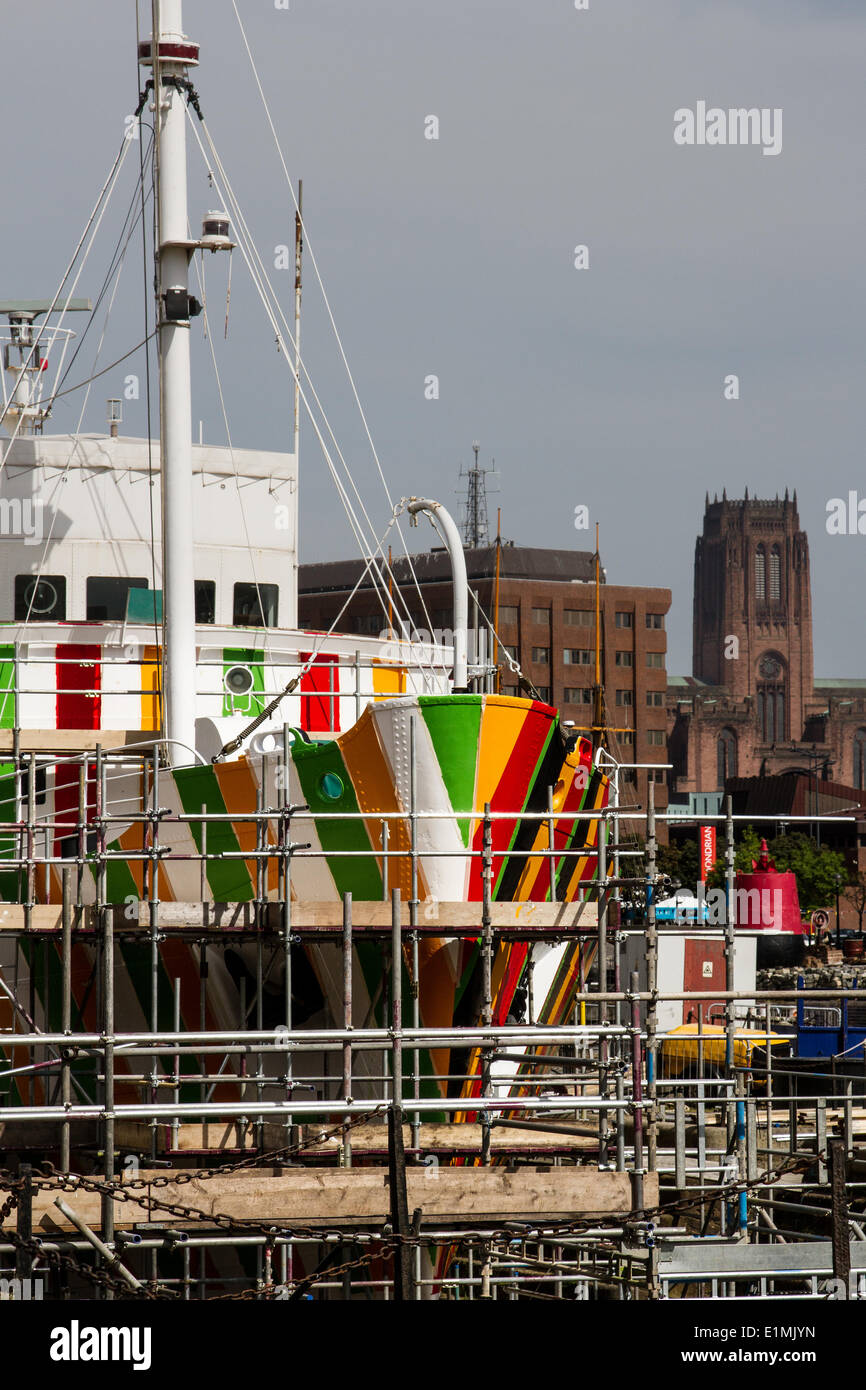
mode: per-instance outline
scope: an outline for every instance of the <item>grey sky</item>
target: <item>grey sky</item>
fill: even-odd
[[[456,506],[457,469],[476,437],[500,469],[504,535],[535,545],[582,545],[588,538],[572,528],[574,505],[585,502],[601,527],[603,557],[610,581],[671,586],[670,671],[690,671],[693,550],[706,488],[769,495],[796,487],[812,560],[817,675],[866,676],[861,597],[866,536],[829,537],[825,531],[826,500],[858,488],[864,498],[864,166],[862,73],[866,64],[866,13],[859,4],[776,0],[592,0],[585,14],[565,0],[297,0],[286,12],[267,0],[238,0],[291,172],[304,178],[305,218],[392,492],[431,493]],[[2,65],[6,141],[2,292],[18,298],[52,293],[105,174],[136,94],[134,0],[46,1],[7,9]],[[185,29],[202,44],[203,65],[195,79],[212,130],[265,259],[292,235],[288,196],[228,0],[185,0]],[[235,444],[281,447],[290,439],[290,389],[270,333],[235,257],[229,342],[222,343],[225,269],[208,257],[208,289]],[[302,342],[310,371],[380,529],[388,514],[307,261]],[[681,148],[673,143],[673,112],[703,99],[715,105],[783,108],[783,153],[765,158],[759,148]],[[302,559],[354,553],[351,538],[309,429],[302,434]],[[141,338],[141,265],[132,252],[102,360],[106,363]],[[194,414],[211,442],[225,441],[206,345],[194,333]],[[84,427],[101,428],[106,396],[120,394],[121,371],[97,384]],[[215,204],[191,155],[190,204],[193,217]],[[105,255],[89,268],[79,292],[98,292]],[[131,168],[112,218],[112,243],[132,187]],[[143,431],[141,403],[126,405],[124,429]],[[723,400],[725,374],[739,374],[741,400]],[[572,268],[576,243],[590,246],[590,270]],[[424,377],[440,377],[440,400],[424,400]],[[424,117],[439,116],[440,140],[424,140]],[[75,423],[71,407],[56,414],[57,429]]]

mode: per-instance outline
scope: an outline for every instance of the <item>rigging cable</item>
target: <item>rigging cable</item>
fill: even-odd
[[[217,175],[209,168],[209,173],[219,193],[231,210],[241,252],[280,346],[294,378],[294,373],[277,318],[282,318],[290,342],[295,342],[251,236],[242,211],[205,122],[201,121],[208,143]],[[333,480],[363,557],[370,551],[370,541],[364,537],[360,521],[335,466],[303,387],[298,382],[298,388]],[[375,536],[370,518],[305,365],[302,363],[304,374],[340,461],[359,503],[360,510],[375,541]],[[369,571],[378,592],[379,601],[385,611],[385,593],[378,570],[373,566]],[[190,123],[204,160],[208,163],[196,123]],[[408,618],[410,611],[398,589],[398,602],[402,602]],[[265,284],[270,292],[272,303],[264,289]],[[382,558],[387,567],[387,561],[383,553]],[[431,667],[431,675],[435,681],[435,675]]]
[[[324,285],[312,245],[303,221],[295,192],[285,161],[270,110],[236,1],[232,0],[232,5],[264,110],[286,181],[299,219],[309,255],[361,419],[389,507],[393,510],[394,504],[374,442]],[[402,528],[397,527],[411,575],[420,599],[428,629],[432,629],[432,623]]]

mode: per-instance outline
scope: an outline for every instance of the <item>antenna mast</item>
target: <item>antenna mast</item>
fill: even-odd
[[[490,545],[487,505],[486,475],[494,471],[493,467],[485,468],[479,465],[480,442],[476,441],[472,445],[474,456],[474,465],[466,470],[461,468],[460,477],[467,477],[467,489],[462,508],[461,523],[461,533],[465,547],[476,549]]]

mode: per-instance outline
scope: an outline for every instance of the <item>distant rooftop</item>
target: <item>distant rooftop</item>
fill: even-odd
[[[595,578],[595,555],[591,552],[524,547],[507,542],[501,546],[500,577],[530,580],[592,583]],[[355,585],[365,565],[362,560],[338,560],[303,564],[299,568],[299,594],[350,589]],[[450,559],[443,547],[411,556],[412,565],[420,584],[447,581],[451,578]],[[488,547],[464,550],[469,580],[491,579],[496,573],[496,545]],[[396,580],[401,584],[411,582],[409,563],[405,556],[395,556],[391,563]],[[363,589],[373,587],[368,574],[359,587]],[[607,578],[601,569],[602,583]]]

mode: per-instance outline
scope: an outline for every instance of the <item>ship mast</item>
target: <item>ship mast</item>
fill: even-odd
[[[196,653],[195,634],[190,348],[190,316],[201,308],[188,294],[189,259],[195,244],[189,240],[187,199],[186,130],[187,69],[198,64],[199,46],[183,37],[181,0],[153,0],[154,33],[139,46],[139,63],[152,68],[155,107],[157,202],[157,307],[159,327],[164,638],[163,667],[165,736],[173,766],[194,762]]]

